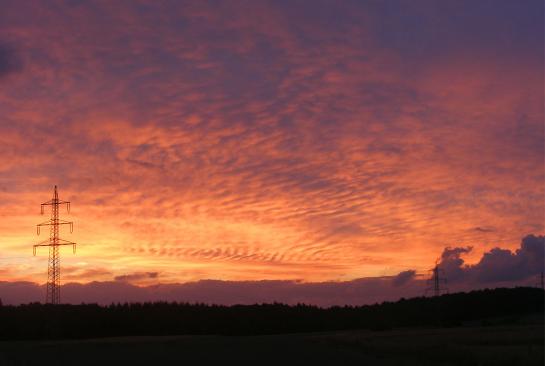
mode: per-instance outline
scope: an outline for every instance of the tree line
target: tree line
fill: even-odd
[[[521,287],[512,289],[503,288],[442,295],[438,297],[420,297],[365,306],[337,306],[326,308],[303,304],[287,305],[279,303],[229,306],[170,302],[118,303],[105,306],[94,304],[68,305],[51,305],[36,303],[14,306],[0,305],[0,340],[65,338],[69,339],[123,336],[200,334],[249,335],[360,329],[381,330],[403,327],[427,327],[434,326],[451,327],[469,324],[480,325],[517,322],[528,314],[544,313],[544,290],[535,288]]]

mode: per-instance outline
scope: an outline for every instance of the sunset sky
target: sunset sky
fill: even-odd
[[[447,247],[473,249],[455,254],[473,266],[496,247],[515,252],[528,234],[543,235],[545,207],[544,136],[544,5],[542,0],[510,1],[37,1],[2,0],[0,8],[0,281],[44,283],[47,278],[47,248],[32,256],[32,245],[47,238],[48,231],[37,237],[35,225],[48,218],[40,216],[40,204],[50,199],[57,184],[61,199],[72,201],[71,214],[61,211],[61,218],[75,222],[73,235],[63,228],[60,237],[79,243],[76,256],[67,247],[62,250],[62,282],[121,282],[139,285],[184,283],[208,279],[227,281],[280,280],[302,282],[352,281],[363,278],[395,276],[405,271],[423,277]]]

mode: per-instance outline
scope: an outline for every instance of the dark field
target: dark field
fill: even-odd
[[[68,341],[26,341],[0,342],[0,365],[172,365],[228,364],[283,365],[451,365],[544,365],[544,331],[543,324],[526,325],[465,327],[433,329],[414,329],[379,331],[356,331],[255,336],[217,336],[207,335],[148,337],[126,337]]]

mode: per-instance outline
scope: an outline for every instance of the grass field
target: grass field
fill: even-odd
[[[544,365],[544,332],[543,323],[534,325],[465,327],[434,329],[403,329],[384,331],[356,331],[256,336],[192,336],[112,338],[70,341],[26,341],[0,342],[0,365],[139,365],[200,365],[204,364],[285,365],[506,365]]]

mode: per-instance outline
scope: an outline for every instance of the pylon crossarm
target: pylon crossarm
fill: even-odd
[[[67,221],[65,220],[59,219],[56,221],[55,221],[51,219],[46,221],[45,221],[39,224],[37,224],[37,226],[52,225],[57,224],[55,223],[62,224],[68,224],[72,223],[71,221]]]
[[[58,240],[64,242],[57,245],[72,245],[73,253],[74,255],[76,252],[76,243],[74,242],[67,241],[62,239],[58,239]]]
[[[38,244],[33,245],[33,254],[36,255],[36,248],[39,247],[44,247],[59,246],[72,245],[73,249],[73,253],[77,252],[76,251],[76,243],[68,241],[61,239],[57,239],[60,241],[62,241],[62,243],[58,243],[54,244],[49,242],[49,241],[42,242]]]
[[[41,204],[42,206],[47,205],[52,205],[57,203],[60,204],[69,204],[70,202],[71,201],[66,201],[58,199],[56,201],[52,199],[48,201]]]
[[[41,204],[41,214],[44,214],[44,207],[47,206],[59,205],[66,204],[67,210],[67,212],[70,212],[70,201],[66,201],[58,200],[56,202],[53,200],[51,200]]]
[[[50,242],[49,241],[45,241],[43,242],[42,242],[38,244],[33,245],[33,254],[35,257],[36,253],[36,248],[42,246],[48,246],[51,244],[45,244]]]
[[[70,225],[70,231],[72,234],[73,230],[73,222],[68,221],[59,219],[58,222],[51,220],[41,223],[37,225],[37,235],[40,235],[40,227],[43,226],[62,225]]]
[[[63,243],[59,243],[58,245],[76,245],[76,243],[62,239],[59,238],[58,240]]]
[[[71,245],[75,245],[76,243],[66,241],[62,243],[52,244],[54,243],[42,244],[37,244],[33,245],[34,247],[51,246]]]

